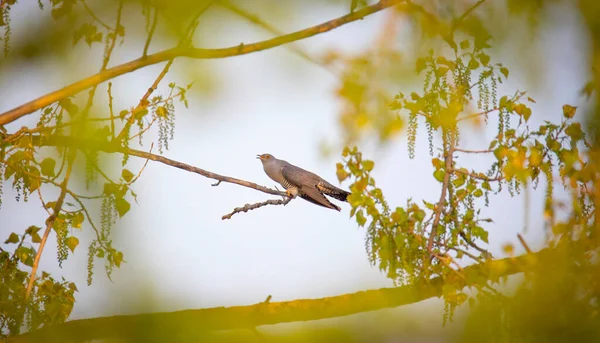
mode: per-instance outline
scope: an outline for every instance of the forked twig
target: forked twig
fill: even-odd
[[[252,204],[247,204],[242,207],[235,208],[232,212],[222,216],[222,220],[229,219],[236,213],[245,212],[269,205],[286,205],[293,199],[290,197],[284,197],[284,199],[271,199],[263,202]]]

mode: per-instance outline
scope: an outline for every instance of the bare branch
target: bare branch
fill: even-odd
[[[492,150],[472,150],[457,148],[455,148],[454,151],[457,152],[468,153],[473,154],[477,154],[490,153],[494,151]]]
[[[239,45],[227,48],[215,49],[203,49],[187,47],[177,47],[146,56],[102,71],[94,75],[76,82],[59,90],[47,94],[4,113],[0,114],[0,125],[12,122],[26,115],[67,97],[72,96],[92,86],[144,67],[180,57],[185,57],[199,59],[216,59],[242,55],[265,50],[320,34],[365,17],[372,14],[401,3],[406,0],[382,0],[377,3],[360,10],[309,28],[292,33],[256,43]]]
[[[531,254],[532,252],[525,240],[523,236],[519,233],[518,232],[517,236],[520,242],[528,254]]]
[[[231,213],[222,216],[222,220],[230,219],[234,214],[242,212],[247,212],[250,210],[258,209],[258,208],[269,205],[287,205],[292,199],[291,197],[287,197],[283,199],[273,199],[269,200],[259,203],[251,204],[247,204],[242,207],[235,208]]]

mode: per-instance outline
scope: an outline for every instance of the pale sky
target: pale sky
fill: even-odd
[[[134,186],[139,201],[113,230],[114,246],[124,251],[126,263],[114,271],[112,284],[104,275],[102,262],[97,262],[93,286],[86,287],[87,246],[91,229],[85,225],[76,253],[59,270],[56,260],[56,242],[52,234],[44,251],[40,268],[76,282],[79,289],[71,319],[138,312],[140,297],[151,292],[158,298],[153,311],[162,311],[251,304],[263,301],[270,294],[275,301],[323,297],[394,285],[376,267],[369,264],[364,246],[365,231],[349,218],[349,204],[341,204],[342,212],[331,211],[298,199],[285,206],[272,206],[236,215],[230,220],[222,221],[220,216],[243,204],[275,198],[253,190],[230,184],[211,187],[213,180],[150,161],[141,178]],[[164,156],[215,172],[272,187],[274,183],[264,173],[255,154],[267,152],[314,172],[337,185],[335,163],[340,161],[339,152],[323,158],[319,148],[320,141],[339,143],[341,139],[337,121],[341,106],[335,95],[338,78],[280,47],[263,52],[222,60],[177,60],[157,93],[173,80],[183,85],[190,81],[185,73],[176,73],[187,68],[214,71],[217,88],[212,97],[190,92],[190,107],[177,106],[175,138]],[[562,117],[562,104],[584,105],[578,91],[588,79],[585,41],[581,41],[581,22],[571,10],[563,9],[550,13],[552,25],[544,26],[536,43],[540,50],[539,64],[545,69],[537,83],[532,82],[521,64],[519,50],[506,50],[495,58],[512,69],[509,81],[500,88],[500,94],[512,94],[517,89],[526,89],[536,101],[532,118],[533,123]],[[405,138],[398,138],[389,147],[377,148],[372,144],[363,144],[364,155],[376,161],[374,176],[392,206],[403,205],[407,198],[431,200],[439,198],[439,184],[433,179],[425,132],[420,132],[416,160],[408,159]],[[52,68],[55,61],[0,70],[0,113],[89,74],[89,61],[73,60],[72,68],[85,74],[61,75]],[[358,52],[372,44],[387,14],[381,13],[303,41],[301,45],[316,56],[322,55],[329,49]],[[517,242],[515,234],[523,229],[524,199],[503,194],[491,197],[491,205],[484,211],[496,221],[490,225],[490,250],[498,257],[505,242]],[[0,237],[7,237],[11,231],[19,233],[30,225],[42,226],[46,217],[36,196],[25,204],[16,202],[6,182],[0,214]],[[132,107],[137,102],[162,68],[162,63],[112,80],[116,108]],[[218,35],[218,40],[201,42],[211,47],[220,47],[269,38],[268,34],[240,20]],[[324,7],[323,10],[297,14],[296,21],[279,25],[286,33],[343,15],[342,8]],[[540,187],[531,196],[529,231],[524,236],[534,246],[540,246],[544,188]],[[495,134],[492,126],[490,133],[472,132],[463,136],[465,145],[476,145]],[[24,125],[33,126],[39,117],[35,114],[7,126],[10,132]],[[112,66],[135,58],[140,50],[116,53]],[[208,12],[198,31],[214,29],[219,23]],[[377,318],[377,313],[345,318],[346,323],[364,322],[365,318]],[[128,167],[136,174],[143,161],[132,157]],[[13,19],[15,36],[28,25]],[[98,104],[103,101],[106,87],[103,83],[99,89]],[[435,301],[431,305],[441,315],[442,303]],[[14,10],[15,18],[28,12],[19,12],[20,4]],[[51,200],[56,192],[46,190],[46,197]],[[32,7],[29,12],[42,15]]]

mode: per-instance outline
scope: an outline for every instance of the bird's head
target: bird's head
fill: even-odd
[[[273,155],[269,154],[260,154],[262,155],[257,155],[257,159],[260,159],[263,164],[266,163],[270,162],[275,160],[275,157]]]

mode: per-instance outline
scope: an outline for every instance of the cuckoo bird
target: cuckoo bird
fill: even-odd
[[[277,182],[286,189],[286,193],[292,198],[298,196],[314,204],[339,211],[342,210],[338,206],[330,202],[325,196],[326,195],[341,201],[347,201],[347,198],[351,193],[338,188],[334,186],[317,175],[313,173],[293,165],[284,160],[280,160],[269,154],[256,155],[262,162],[265,173],[273,180]]]

